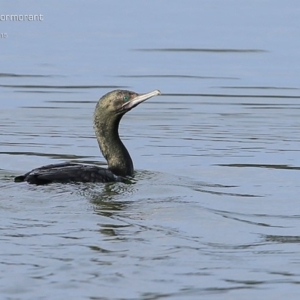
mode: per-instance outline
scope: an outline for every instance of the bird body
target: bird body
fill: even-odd
[[[127,176],[133,176],[134,170],[133,163],[128,151],[120,139],[118,131],[120,120],[124,114],[139,104],[152,97],[161,94],[158,90],[145,94],[138,94],[130,91],[120,90],[115,90],[103,96],[98,102],[95,109],[94,118],[94,126],[95,132],[100,149],[108,164],[108,169],[92,165],[86,165],[68,162],[48,165],[38,168],[32,170],[26,174],[15,177],[15,182],[21,182],[26,181],[31,184],[48,184],[54,182],[68,183],[69,182],[103,182],[120,181]]]
[[[122,178],[113,174],[110,170],[100,167],[92,165],[72,163],[66,162],[67,163],[52,164],[48,165],[38,168],[32,170],[26,174],[15,177],[15,182],[19,182],[26,181],[31,184],[35,184],[39,185],[48,184],[54,182],[66,183],[75,182],[102,182],[121,181]]]

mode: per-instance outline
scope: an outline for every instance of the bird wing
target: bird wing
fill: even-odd
[[[23,175],[16,177],[15,180],[16,182],[25,181],[32,184],[46,184],[54,182],[60,182],[64,183],[69,182],[102,182],[119,181],[117,176],[113,174],[110,170],[96,166],[90,165],[85,165],[73,163],[62,163],[58,164],[53,164],[41,167],[33,170]]]

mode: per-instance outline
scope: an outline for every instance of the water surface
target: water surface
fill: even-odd
[[[7,38],[1,38],[0,77],[0,185],[2,193],[0,197],[1,233],[0,289],[3,299],[61,299],[68,297],[83,299],[198,299],[201,295],[207,299],[299,298],[299,242],[300,138],[299,33],[299,3],[295,1],[252,1],[245,4],[235,0],[202,2],[197,1],[149,2],[130,1],[131,5],[115,1],[107,3],[72,1],[72,7],[58,1],[36,4],[28,0],[15,7],[8,3],[2,8],[5,14],[39,13],[44,15],[44,21],[37,23],[0,22],[0,32],[7,33]],[[120,133],[134,161],[137,174],[131,183],[79,184],[37,186],[13,183],[13,177],[41,165],[66,161],[74,161],[106,165],[94,137],[92,117],[96,102],[104,93],[118,88],[145,92],[160,88],[162,95],[149,100],[127,114],[122,121]]]

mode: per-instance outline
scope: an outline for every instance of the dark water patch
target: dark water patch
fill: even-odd
[[[259,222],[251,221],[235,217],[234,217],[227,215],[221,215],[225,218],[226,218],[236,221],[248,224],[257,226],[270,227],[282,228],[282,226],[275,226],[268,224],[264,222]]]
[[[245,102],[243,103],[239,103],[240,106],[244,106],[246,110],[247,109],[251,109],[250,110],[254,109],[259,110],[266,110],[270,109],[274,110],[274,109],[278,110],[293,109],[300,109],[300,104],[294,103],[293,104],[289,103],[267,103],[263,102],[259,103],[255,102],[248,102],[250,103]],[[236,105],[236,103],[231,103],[234,105]]]
[[[104,184],[91,184],[85,186],[90,187],[83,192],[85,196],[94,206],[94,210],[97,214],[104,215],[109,217],[118,212],[125,210],[133,201],[129,199],[124,200],[124,196],[129,197],[136,191],[134,186],[135,182],[134,180],[130,181],[128,178],[128,182],[112,182]],[[121,225],[124,226],[124,224]]]
[[[210,242],[206,244],[213,248],[217,249],[228,250],[242,250],[249,249],[253,248],[258,247],[265,244],[266,243],[259,242],[261,243],[243,244],[231,244],[215,243]]]
[[[237,80],[240,78],[232,77],[223,77],[207,76],[203,76],[185,75],[120,75],[115,77],[126,78],[177,78],[196,79],[224,79]]]
[[[24,152],[0,152],[0,154],[18,155],[35,156],[42,157],[46,157],[54,159],[66,159],[70,160],[85,159],[89,156],[85,155],[85,156],[66,154],[55,154],[36,152],[26,152],[22,151]],[[33,145],[42,145],[37,143]],[[72,162],[79,162],[77,161],[69,161]],[[8,145],[12,145],[14,144],[10,144]],[[32,144],[34,143],[29,143]],[[27,144],[29,144],[28,142]]]
[[[163,292],[159,293],[150,292],[142,293],[139,299],[153,300],[164,299],[192,299],[196,299],[200,296],[207,295],[207,296],[214,295],[226,294],[231,291],[247,289],[253,288],[250,286],[233,286],[231,287],[226,287],[222,288],[218,287],[204,288],[186,287],[181,289],[180,291],[167,293]],[[193,276],[209,276],[209,273],[198,272],[198,273],[178,274],[176,275]],[[102,298],[92,297],[91,300],[105,300],[109,298]],[[167,284],[169,282],[166,280],[162,280],[159,282]],[[128,298],[123,298],[126,299]]]
[[[92,250],[98,252],[102,254],[105,254],[114,253],[118,251],[113,251],[102,248],[103,247],[96,246],[90,245],[92,246],[87,246]],[[118,252],[120,252],[119,250]]]
[[[273,242],[283,244],[289,243],[293,243],[300,244],[300,236],[291,236],[273,235],[267,235],[263,236],[264,240],[268,242]]]
[[[14,93],[27,93],[44,94],[73,94],[71,93],[76,94],[74,93],[79,94],[80,92],[73,90],[75,91],[52,91],[54,90],[48,91],[41,91],[31,90],[33,91],[25,90],[17,90],[19,91],[14,91]]]
[[[265,164],[218,164],[218,166],[234,167],[238,167],[255,168],[262,168],[275,169],[292,170],[300,170],[300,167],[295,167],[287,165],[283,165]]]
[[[255,95],[235,94],[213,94],[195,93],[163,93],[162,95],[175,97],[209,97],[228,98],[262,98],[291,99],[300,99],[300,94],[299,96],[279,95]]]
[[[274,272],[270,272],[268,273],[276,275],[289,276],[295,276],[296,274],[288,272],[283,272],[277,271],[279,272],[272,271]]]
[[[299,90],[299,88],[289,87],[281,87],[263,86],[248,86],[250,87],[242,86],[220,86],[217,88],[226,89],[253,89],[258,90],[256,89],[267,90]]]
[[[20,106],[20,108],[33,109],[52,109],[59,110],[63,109],[70,110],[70,108],[68,107],[61,107],[53,106],[55,107],[49,106]],[[73,110],[77,109],[81,109],[83,108],[77,107],[72,107]]]
[[[182,176],[180,183],[177,183],[178,186],[187,187],[197,192],[206,193],[215,195],[220,196],[224,195],[228,196],[243,197],[262,197],[264,196],[247,193],[241,193],[229,192],[228,189],[238,188],[238,186],[234,185],[227,185],[215,183],[208,183],[201,181],[190,184],[190,180],[187,178],[184,179],[188,182],[182,184],[183,178]],[[219,189],[226,189],[226,191],[223,191]]]
[[[0,87],[9,88],[28,88],[47,89],[99,89],[97,88],[104,89],[113,89],[124,88],[128,88],[127,86],[107,85],[60,85],[62,86],[54,85],[5,85],[1,84]]]
[[[77,103],[84,104],[91,104],[91,103],[95,104],[96,102],[95,100],[91,101],[85,100],[80,100],[76,101],[72,100],[68,101],[67,99],[67,101],[63,100],[47,100],[43,102],[48,103],[55,103],[72,104],[79,104]],[[73,107],[72,108],[73,110]]]
[[[194,185],[193,186],[197,184],[197,185],[206,186],[204,187],[220,188],[234,188],[239,187],[235,185],[231,185],[217,184],[213,183],[199,182],[194,182]]]
[[[271,284],[271,285],[275,284],[286,283],[290,283],[289,281],[285,280],[279,280],[277,279],[265,281],[249,280],[230,280],[226,279],[223,281],[230,283],[250,285],[256,285]],[[294,283],[298,284],[300,283],[296,282]]]
[[[253,214],[241,213],[225,210],[224,210],[209,208],[207,206],[206,210],[218,215],[222,216],[224,218],[229,219],[240,222],[252,225],[265,227],[280,228],[285,228],[285,226],[273,225],[270,224],[266,222],[266,218],[268,217],[273,219],[278,217],[278,216],[262,214]],[[255,221],[253,220],[249,220],[249,218],[259,218],[263,220],[265,221],[263,222]]]
[[[241,193],[227,192],[212,191],[210,190],[199,188],[193,188],[193,190],[199,192],[203,193],[207,193],[215,195],[223,196],[227,195],[226,196],[245,197],[263,197],[263,196],[252,194]]]
[[[282,103],[241,103],[238,105],[245,106],[251,106],[251,108],[257,108],[261,109],[268,108],[275,108],[284,109],[287,105]],[[296,107],[300,106],[300,104],[294,104],[293,102],[293,108]],[[289,103],[288,106],[288,108],[291,108],[291,106]]]
[[[133,51],[150,52],[197,52],[216,53],[261,53],[268,52],[268,51],[260,49],[226,49],[208,48],[146,48],[142,49],[133,49]]]
[[[0,73],[0,77],[22,77],[26,78],[30,77],[28,78],[34,77],[32,78],[48,77],[46,78],[51,77],[65,77],[61,75],[48,75],[32,74],[23,74],[7,73]]]

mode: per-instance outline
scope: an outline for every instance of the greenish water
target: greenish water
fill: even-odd
[[[143,3],[132,1],[130,7],[124,2],[111,1],[107,3],[73,1],[72,7],[62,2],[34,5],[30,0],[16,8],[8,4],[2,8],[5,14],[43,13],[44,21],[37,23],[0,22],[0,32],[8,35],[1,39],[0,76],[0,227],[1,231],[0,290],[3,299],[121,299],[224,299],[272,299],[286,297],[297,300],[299,293],[299,247],[300,133],[299,38],[298,18],[300,7],[297,1],[253,1],[244,4],[234,0],[202,2],[196,1],[166,3],[159,1]],[[14,183],[13,177],[38,166],[65,161],[74,161],[105,164],[94,136],[92,118],[95,105],[100,96],[118,87],[145,93],[158,88],[163,94],[146,102],[123,117],[120,130],[122,138],[132,156],[136,171],[135,180],[130,184],[119,183],[34,186]]]

